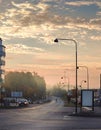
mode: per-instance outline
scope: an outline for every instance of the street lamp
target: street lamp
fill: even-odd
[[[80,86],[81,90],[82,88],[82,84],[83,82],[86,83],[86,80],[82,80]]]
[[[75,113],[77,113],[77,105],[78,101],[77,96],[77,89],[78,91],[77,84],[77,42],[73,39],[64,39],[58,38],[53,41],[55,42],[59,42],[59,40],[65,40],[72,41],[75,45],[75,56],[76,60],[75,65],[75,69],[76,71],[75,70],[76,74],[76,100]]]
[[[68,87],[67,91],[69,91],[69,85],[70,85],[69,81],[69,77],[66,76],[66,71],[64,71],[64,74],[65,82],[67,78],[68,80]]]
[[[89,89],[89,76],[88,67],[86,66],[79,66],[77,67],[79,70],[79,67],[83,67],[86,68],[87,72],[87,89]]]
[[[64,70],[67,72],[68,71],[75,71],[75,69],[70,69],[68,68]],[[69,82],[68,87],[68,91],[70,88],[70,79],[71,78],[67,77]]]
[[[101,73],[100,75],[100,91],[101,89]]]
[[[69,77],[66,76],[66,71],[64,71],[64,76],[60,78],[65,80],[64,81],[64,82],[67,86],[67,80],[65,79],[68,79],[68,83],[67,92],[69,91]]]

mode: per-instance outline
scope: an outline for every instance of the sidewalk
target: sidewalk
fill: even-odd
[[[94,107],[94,109],[95,113],[100,114],[101,114],[101,106],[97,107]]]
[[[88,111],[90,110],[84,111],[80,111],[79,107],[78,109],[78,112],[76,113],[74,112],[69,114],[69,116],[77,116],[90,117],[101,117],[101,107],[94,107],[94,111]]]

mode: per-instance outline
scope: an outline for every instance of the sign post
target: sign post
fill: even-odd
[[[85,89],[81,91],[81,107],[88,107],[92,108],[93,112],[94,110],[94,91],[92,90]]]

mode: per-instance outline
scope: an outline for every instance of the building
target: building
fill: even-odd
[[[5,72],[3,68],[4,68],[5,62],[5,47],[6,46],[2,45],[2,39],[0,37],[0,85],[4,80],[4,74]]]
[[[5,93],[5,88],[2,87],[2,83],[4,82],[4,76],[5,72],[4,68],[5,64],[5,59],[4,61],[5,57],[5,47],[6,46],[2,45],[2,40],[0,37],[0,103],[2,107],[2,103],[3,101],[2,100]]]

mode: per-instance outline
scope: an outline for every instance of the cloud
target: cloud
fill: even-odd
[[[95,19],[91,19],[90,22],[91,25],[99,25],[97,26],[101,25],[101,18],[97,18]]]
[[[81,20],[77,18],[76,20],[73,19],[73,18],[65,16],[65,17],[61,15],[53,14],[55,13],[50,12],[51,5],[48,5],[44,3],[41,3],[41,2],[35,5],[27,2],[25,3],[23,3],[17,4],[13,2],[11,3],[15,6],[13,7],[17,7],[18,8],[14,8],[8,9],[4,15],[5,18],[7,18],[7,20],[5,24],[8,25],[12,25],[12,23],[14,27],[20,27],[20,29],[23,27],[35,25],[33,26],[40,26],[44,24],[48,25],[46,26],[52,26],[50,27],[57,26],[61,26],[65,25],[64,26],[69,24],[70,23],[74,23],[75,20],[77,22],[75,23],[79,23],[78,24],[82,22],[83,23],[85,19],[81,19]]]
[[[88,6],[95,3],[96,2],[84,1],[72,1],[70,2],[66,2],[67,5],[74,6],[85,6],[83,5]]]
[[[28,9],[32,9],[36,10],[37,8],[31,4],[27,2],[23,3],[20,3],[18,4],[13,1],[11,2],[13,6],[18,8],[19,9],[26,9],[24,8]]]
[[[91,36],[91,39],[97,41],[101,41],[101,36]]]
[[[99,67],[95,69],[100,70],[101,70],[101,67]]]
[[[79,1],[74,1],[66,2],[67,5],[74,6],[78,6],[76,7],[83,6],[87,6],[94,5],[94,4],[100,8],[101,8],[101,2],[98,0],[94,1],[90,0],[86,1],[83,0],[81,1],[77,0]]]
[[[14,9],[8,9],[4,16],[8,18],[6,22],[7,23],[3,22],[3,23],[10,26],[13,25],[13,27],[15,27],[19,30],[20,28],[20,31],[23,27],[36,26],[40,26],[40,27],[44,25],[48,28],[46,29],[51,29],[51,30],[55,28],[53,27],[58,27],[60,28],[65,27],[69,28],[68,27],[74,28],[75,24],[77,27],[88,28],[89,28],[89,22],[89,21],[85,20],[87,19],[77,17],[76,19],[71,18],[71,17],[59,15],[53,14],[46,10],[49,9],[49,5],[48,7],[45,5],[46,8],[44,8],[43,4],[40,3],[36,5],[37,6],[32,8],[30,7],[29,9],[31,8],[31,10],[26,10],[28,9],[29,5],[29,3],[26,3],[27,4],[18,5],[17,3],[17,7],[19,7],[19,10],[15,8],[16,9],[12,8]],[[40,8],[41,10],[41,11],[37,9],[36,13],[35,11],[34,8]],[[90,25],[90,30],[91,28],[91,27]],[[15,3],[14,5],[16,5]],[[28,4],[28,6],[26,5]],[[21,8],[22,7],[24,8]],[[90,23],[91,24],[91,21]]]
[[[96,18],[91,19],[81,18],[80,17],[74,18],[67,15],[63,15],[55,12],[54,10],[55,8],[47,2],[44,0],[43,1],[39,1],[35,4],[33,4],[27,1],[28,2],[18,3],[12,2],[13,7],[5,10],[7,11],[5,12],[0,14],[1,20],[1,25],[0,32],[2,36],[5,39],[9,39],[13,37],[23,38],[35,38],[43,40],[47,43],[51,43],[53,41],[49,39],[54,39],[54,36],[59,36],[64,32],[70,36],[77,37],[78,33],[82,34],[78,31],[83,29],[85,32],[83,35],[81,35],[82,38],[87,35],[87,30],[90,30],[101,31],[100,24],[101,26],[101,19]],[[75,6],[79,5],[86,5],[95,3],[96,2],[88,1],[90,2],[81,1],[77,1],[77,4],[76,2],[67,2],[67,4],[73,4],[74,3]],[[58,1],[54,1],[57,2],[57,8],[58,6]],[[66,31],[68,28],[69,33]],[[99,4],[100,7],[100,3],[96,3]],[[52,10],[51,8],[52,6]]]
[[[7,53],[20,54],[33,54],[40,53],[41,51],[41,53],[45,51],[46,50],[41,49],[43,48],[31,47],[21,44],[7,44],[6,47],[6,51]]]

